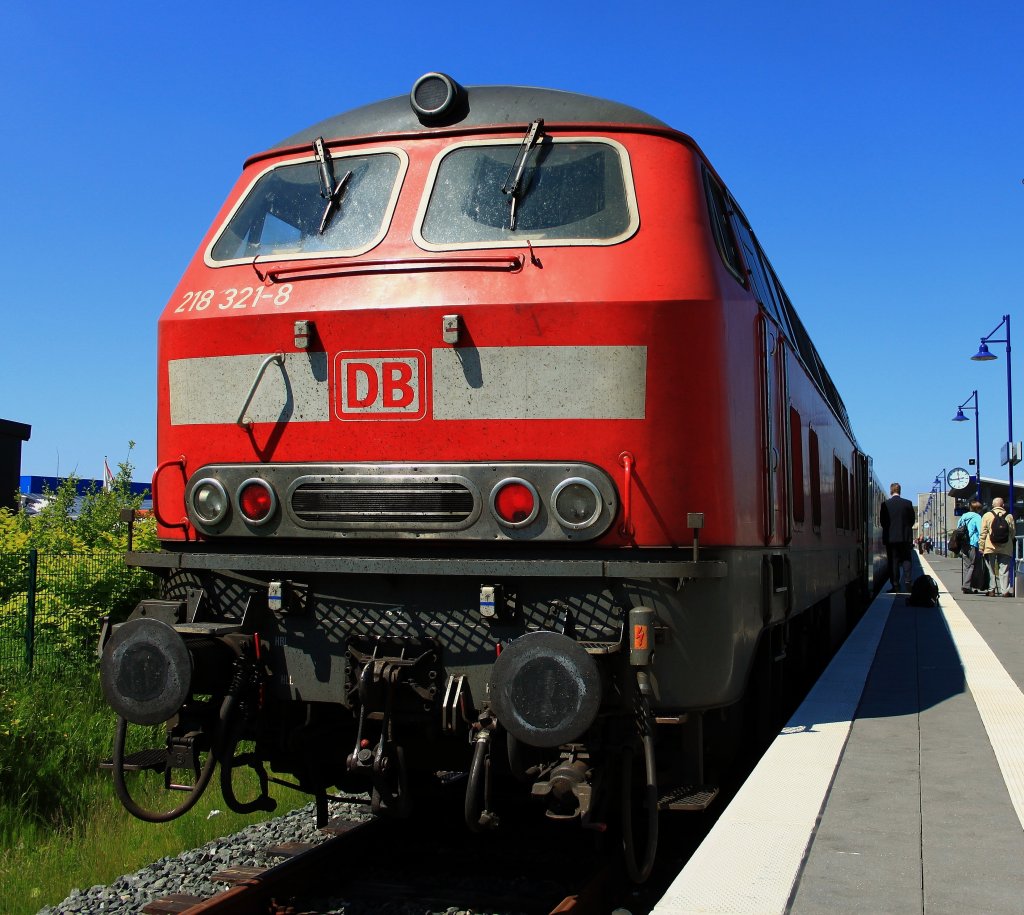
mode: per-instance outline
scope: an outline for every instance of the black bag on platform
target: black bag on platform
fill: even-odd
[[[983,555],[980,549],[977,549],[970,582],[970,587],[976,591],[984,591],[988,590],[988,571],[987,564]]]
[[[920,575],[913,583],[905,604],[916,607],[936,607],[939,591],[938,586],[934,579],[927,575]]]
[[[965,528],[958,526],[950,535],[947,546],[949,552],[955,555],[958,555],[965,550],[969,542],[968,536]]]

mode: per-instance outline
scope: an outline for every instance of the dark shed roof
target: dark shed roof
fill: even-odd
[[[585,95],[551,89],[508,86],[466,87],[468,113],[457,122],[460,128],[502,124],[527,124],[538,117],[556,123],[615,123],[668,128],[667,124],[634,107]],[[321,136],[328,140],[391,133],[427,132],[431,129],[423,124],[414,112],[408,95],[369,104],[338,115],[315,124],[283,140],[272,148],[280,148],[306,144]]]
[[[26,441],[30,439],[31,431],[31,426],[26,424],[13,421],[0,419],[0,435],[22,441]]]

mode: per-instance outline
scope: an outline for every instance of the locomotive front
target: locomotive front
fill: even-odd
[[[729,452],[726,427],[701,431],[702,458],[679,418],[683,391],[726,416],[728,393],[710,382],[726,326],[709,303],[716,296],[693,150],[673,131],[636,109],[568,93],[496,87],[465,89],[443,74],[427,74],[410,94],[325,121],[250,160],[159,322],[158,455],[152,493],[164,551],[130,558],[163,574],[163,599],[146,601],[104,640],[103,688],[120,721],[113,765],[117,790],[132,812],[152,820],[179,815],[195,801],[219,760],[226,800],[242,811],[267,807],[265,764],[315,795],[322,818],[331,788],[371,790],[376,810],[405,814],[430,772],[466,770],[466,820],[474,830],[497,821],[484,772],[493,756],[550,814],[600,826],[612,815],[597,793],[598,774],[647,757],[648,788],[653,787],[653,704],[683,723],[684,710],[735,700],[743,675],[732,672],[733,624],[703,619],[704,646],[684,657],[674,640],[684,581],[699,595],[723,578],[726,564],[699,556],[694,542],[704,506],[730,497],[717,463]],[[147,768],[175,785],[174,769],[192,769],[187,799],[173,810],[154,813],[133,797],[129,774]],[[166,746],[147,756],[132,754],[127,726],[167,722]],[[235,797],[231,771],[244,763],[257,769],[265,790],[253,801]],[[705,534],[720,542],[742,530],[743,519],[725,522],[709,514]],[[673,344],[684,332],[704,341],[683,365]],[[680,478],[681,454],[689,447],[700,488]],[[730,472],[756,476],[733,455]]]

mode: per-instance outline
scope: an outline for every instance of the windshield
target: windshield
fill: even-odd
[[[526,243],[610,244],[623,240],[635,231],[637,219],[626,155],[622,147],[609,141],[554,140],[544,136],[529,151],[524,163],[517,161],[522,143],[471,143],[453,148],[438,161],[432,187],[423,211],[417,240],[426,247],[491,247]],[[521,174],[512,194],[507,189],[508,175],[519,163]]]
[[[250,261],[257,257],[314,257],[329,254],[358,254],[370,249],[382,238],[397,196],[398,176],[405,162],[395,152],[382,152],[369,155],[333,157],[333,167],[342,178],[337,188],[337,198],[326,213],[319,162],[313,160],[278,166],[261,175],[241,201],[211,247],[209,257],[216,264]]]

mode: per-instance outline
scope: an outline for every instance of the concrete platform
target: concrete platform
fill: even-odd
[[[823,913],[1024,913],[1024,600],[962,594],[959,559],[915,555],[915,574],[930,573],[940,585],[939,608],[908,608],[905,594],[881,594],[654,911],[658,913],[730,913],[816,915]]]

